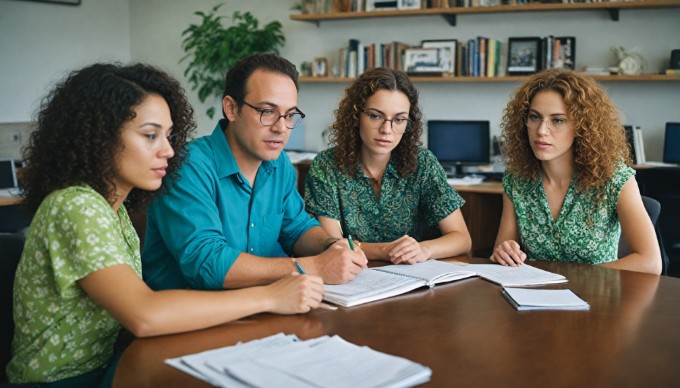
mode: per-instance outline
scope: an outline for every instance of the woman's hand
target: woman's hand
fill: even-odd
[[[395,264],[405,263],[406,264],[413,264],[425,261],[429,259],[431,255],[430,251],[422,244],[417,241],[413,238],[407,235],[405,235],[389,244],[385,249],[386,250],[390,261]]]
[[[322,279],[318,276],[306,275],[300,275],[297,273],[292,273],[292,275],[281,279],[265,287],[269,297],[270,305],[267,311],[280,314],[286,314],[305,313],[315,308],[319,307],[323,298],[324,291]]]
[[[515,240],[505,240],[497,245],[490,259],[493,262],[506,266],[519,266],[527,259],[526,253],[520,250],[520,246]]]

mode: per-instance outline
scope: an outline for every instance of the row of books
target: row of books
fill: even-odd
[[[423,9],[440,8],[467,7],[478,7],[508,5],[510,6],[534,3],[588,3],[630,1],[628,0],[317,0],[310,11],[314,13],[347,12],[355,12],[397,10]]]
[[[387,67],[401,70],[413,75],[436,75],[486,77],[529,74],[548,68],[575,68],[576,39],[572,37],[527,37],[509,38],[507,45],[496,39],[479,36],[465,40],[450,39],[446,40],[424,40],[418,47],[396,41],[385,43],[363,44],[359,39],[350,39],[348,46],[339,49],[339,77],[356,77],[368,69],[376,67]]]

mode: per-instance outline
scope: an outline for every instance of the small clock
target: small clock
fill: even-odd
[[[641,73],[643,65],[641,59],[636,56],[627,56],[622,58],[619,64],[619,68],[621,73],[625,75],[636,75]]]

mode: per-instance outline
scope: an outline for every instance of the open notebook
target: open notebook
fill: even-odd
[[[459,264],[433,260],[429,260],[424,262],[412,265],[391,265],[363,270],[353,281],[340,285],[326,285],[324,300],[345,307],[358,305],[402,294],[421,287],[427,286],[432,287],[436,284],[477,276],[506,287],[513,287],[559,283],[568,281],[564,276],[539,269],[526,264],[518,267],[506,267],[496,264]]]

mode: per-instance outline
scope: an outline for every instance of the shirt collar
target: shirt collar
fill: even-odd
[[[225,119],[220,119],[213,132],[210,136],[209,141],[213,150],[216,162],[216,167],[218,175],[221,178],[240,173],[240,170],[234,156],[226,137],[226,131],[229,122]],[[268,174],[272,174],[276,169],[276,160],[274,161],[263,161],[259,169],[264,169]],[[277,160],[281,158],[280,155]]]
[[[393,160],[391,157],[390,159],[387,166],[385,170],[385,172],[393,177],[399,178],[399,175],[394,165]],[[363,169],[362,165],[360,161],[357,161],[357,168],[358,174],[361,178],[361,176],[366,176],[367,177],[363,170]]]

